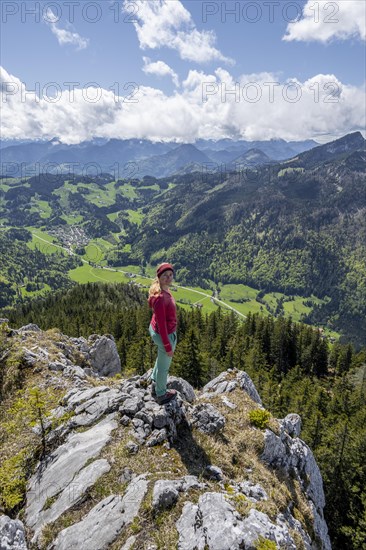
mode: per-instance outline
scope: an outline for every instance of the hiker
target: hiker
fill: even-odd
[[[149,290],[149,296],[148,300],[149,306],[153,311],[153,315],[148,329],[152,339],[158,348],[158,353],[154,368],[151,375],[152,385],[152,394],[156,399],[159,404],[166,404],[176,397],[176,390],[167,390],[166,386],[169,368],[173,357],[177,341],[176,329],[177,325],[176,310],[176,306],[174,298],[169,289],[172,283],[174,275],[174,267],[169,263],[162,263],[157,267],[156,276]]]

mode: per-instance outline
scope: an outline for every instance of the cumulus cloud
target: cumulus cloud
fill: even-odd
[[[178,76],[171,67],[162,61],[153,62],[147,57],[143,57],[144,64],[143,71],[147,74],[153,74],[159,76],[170,76],[175,86],[179,86],[179,81]]]
[[[365,87],[354,87],[341,82],[333,74],[318,74],[303,82],[295,79],[281,82],[275,74],[267,73],[243,75],[236,80],[226,69],[220,68],[211,74],[195,70],[189,71],[178,92],[168,95],[155,88],[143,86],[127,91],[126,96],[116,96],[113,91],[100,88],[86,89],[78,88],[60,91],[53,99],[39,93],[29,92],[19,78],[1,69],[2,135],[4,139],[37,138],[50,139],[56,136],[64,143],[72,144],[98,137],[127,139],[134,138],[183,142],[192,142],[197,138],[216,139],[226,137],[254,140],[281,138],[288,140],[301,140],[321,135],[340,136],[352,131],[361,130],[365,127]]]
[[[301,19],[288,24],[283,40],[288,41],[317,41],[325,43],[333,39],[338,39],[342,40],[354,38],[366,39],[366,2],[363,0],[339,0],[331,2],[327,0],[318,0],[315,2],[312,0],[308,0],[303,10],[303,15]]]
[[[50,8],[48,8],[44,20],[49,26],[52,32],[56,37],[58,41],[61,46],[68,44],[76,46],[78,50],[84,49],[88,47],[89,43],[89,39],[83,38],[77,33],[67,30],[59,28],[57,25],[58,18],[56,16]]]
[[[176,50],[182,59],[199,63],[203,63],[215,60],[219,60],[233,65],[233,60],[224,56],[215,46],[216,36],[213,31],[198,31],[189,12],[179,0],[134,0],[133,5],[135,10],[133,22],[139,41],[141,49],[154,49],[166,47]],[[124,5],[126,11],[131,15],[130,11],[131,3],[125,0]]]

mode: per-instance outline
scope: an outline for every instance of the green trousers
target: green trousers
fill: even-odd
[[[166,352],[160,335],[154,331],[150,324],[149,328],[149,332],[153,341],[157,345],[158,349],[158,353],[154,368],[152,372],[151,379],[155,382],[156,386],[156,393],[158,397],[164,395],[167,390],[166,386],[169,369],[172,361],[172,357],[168,356]],[[177,340],[177,336],[175,332],[168,335],[171,346],[174,352],[176,346]]]

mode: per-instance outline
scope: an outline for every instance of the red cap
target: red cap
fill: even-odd
[[[159,278],[162,274],[163,273],[168,270],[172,270],[174,274],[174,269],[172,265],[169,263],[163,263],[157,268],[157,272],[156,273]]]

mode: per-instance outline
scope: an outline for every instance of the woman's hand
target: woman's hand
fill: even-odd
[[[166,352],[169,357],[173,357],[174,353],[173,349],[172,351],[168,352],[169,351]]]

